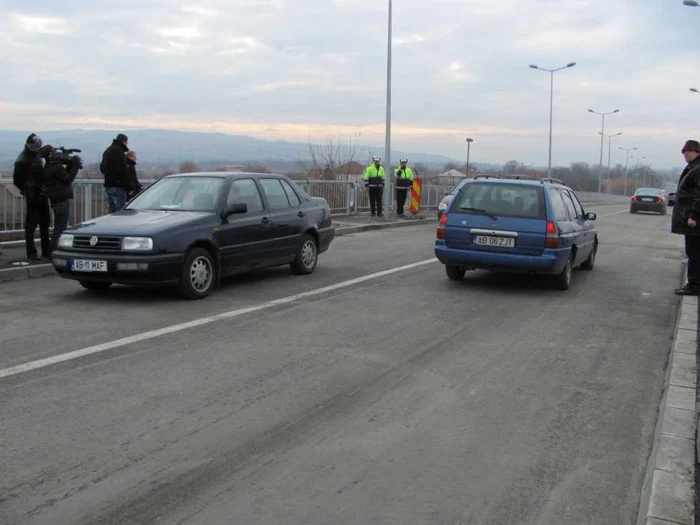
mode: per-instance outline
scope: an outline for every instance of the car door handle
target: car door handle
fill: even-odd
[[[305,216],[305,212],[303,211],[299,211],[298,213],[298,217],[303,217]]]
[[[270,220],[268,217],[264,217],[261,219],[261,223],[264,224],[270,224],[271,221]]]

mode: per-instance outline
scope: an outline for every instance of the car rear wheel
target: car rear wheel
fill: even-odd
[[[598,244],[596,240],[592,251],[587,259],[580,265],[583,270],[589,271],[593,270],[597,253]]]
[[[568,290],[570,286],[573,266],[571,257],[567,262],[565,267],[561,273],[555,276],[554,284],[554,288],[560,290]]]
[[[96,281],[79,280],[79,284],[88,290],[93,291],[103,291],[108,289],[113,284],[112,282]]]
[[[295,261],[290,265],[293,272],[298,275],[306,275],[312,273],[317,265],[318,259],[318,250],[316,241],[310,234],[303,234],[296,256]]]
[[[667,208],[663,208],[661,212],[661,215],[665,215],[663,216],[667,215]]]
[[[634,208],[630,208],[630,213],[633,214],[637,213],[637,210]]]
[[[466,269],[458,266],[446,265],[445,267],[446,273],[449,279],[458,281],[462,281],[466,272]]]
[[[201,299],[207,297],[211,292],[216,282],[216,267],[212,255],[205,248],[192,248],[186,256],[180,281],[180,293],[183,298],[190,299]]]

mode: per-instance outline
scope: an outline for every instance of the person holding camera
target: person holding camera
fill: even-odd
[[[50,255],[50,247],[49,230],[51,219],[48,199],[44,190],[44,160],[53,149],[50,145],[44,146],[41,138],[33,133],[28,136],[23,150],[17,158],[14,165],[13,182],[25,199],[26,210],[25,219],[25,241],[27,258],[31,261],[40,260],[34,240],[37,225],[40,231],[42,256],[47,259]]]
[[[69,218],[70,202],[74,197],[73,188],[73,183],[79,171],[83,166],[81,158],[76,155],[69,155],[58,149],[50,155],[45,168],[44,174],[45,192],[50,202],[54,217],[54,227],[50,242],[50,252],[56,251],[58,244],[58,239],[67,227]]]

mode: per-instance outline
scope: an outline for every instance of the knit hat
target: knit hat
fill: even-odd
[[[38,152],[41,147],[42,147],[43,143],[42,139],[36,134],[32,133],[27,138],[26,142],[26,146],[30,151],[34,152]]]
[[[128,137],[124,134],[118,134],[116,138],[117,141],[125,144],[128,143]]]
[[[682,150],[682,153],[685,153],[687,151],[692,151],[700,153],[700,142],[699,142],[695,140],[687,140]]]

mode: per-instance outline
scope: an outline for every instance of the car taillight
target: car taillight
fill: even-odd
[[[437,239],[439,239],[444,240],[446,236],[446,231],[445,229],[448,217],[448,215],[447,214],[443,214],[439,222],[439,225],[437,231]]]
[[[663,198],[659,197],[658,199],[657,197],[657,202],[659,203],[663,203]]]
[[[637,196],[633,196],[632,199],[632,201],[636,202],[640,200],[639,199]]]
[[[546,235],[545,248],[559,248],[559,231],[557,226],[555,222],[551,221],[547,221],[546,230]]]

